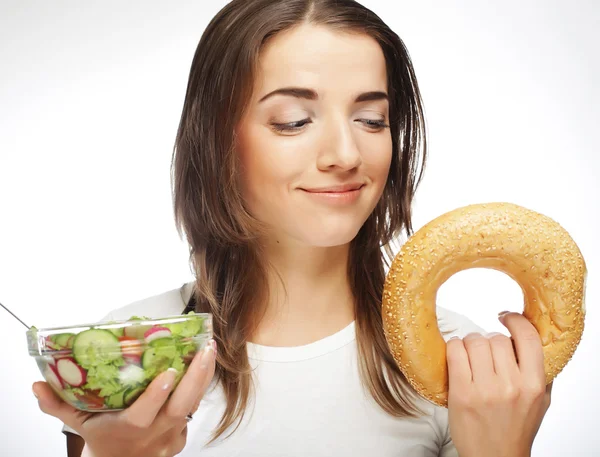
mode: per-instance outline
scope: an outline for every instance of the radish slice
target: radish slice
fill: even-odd
[[[48,337],[47,339],[46,337],[45,344],[46,348],[50,350],[58,350],[59,348],[59,346]]]
[[[137,354],[123,354],[123,358],[127,364],[134,365],[140,365],[141,367],[141,355]]]
[[[56,353],[52,354],[52,356],[55,362],[54,363],[55,365],[58,360],[65,358],[71,358],[72,356],[72,354],[70,350],[64,350],[62,351],[57,351]]]
[[[60,391],[64,388],[64,384],[55,366],[50,364],[48,364],[44,372],[44,377],[49,384],[57,390]]]
[[[144,336],[146,343],[150,343],[150,342],[160,338],[170,337],[171,333],[170,329],[163,327],[153,327],[145,332]]]
[[[43,357],[43,361],[50,365],[54,366],[56,365],[56,361],[54,357],[50,355],[46,355],[48,356]]]
[[[85,370],[78,365],[73,358],[63,358],[58,360],[56,365],[58,373],[65,382],[74,387],[79,387],[86,383],[87,374]]]

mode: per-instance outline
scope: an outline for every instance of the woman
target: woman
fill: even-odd
[[[416,396],[394,362],[383,336],[380,305],[385,273],[383,246],[390,257],[390,243],[403,231],[411,233],[411,203],[420,177],[426,149],[424,119],[418,87],[410,59],[400,39],[376,15],[352,0],[234,0],[213,19],[202,37],[193,61],[173,160],[175,219],[186,234],[196,275],[194,287],[197,311],[214,313],[216,349],[198,355],[169,400],[175,373],[164,372],[130,408],[119,413],[83,414],[56,399],[44,382],[33,385],[43,411],[60,419],[86,442],[84,454],[98,457],[198,455],[291,456],[301,455],[388,456],[527,456],[550,401],[545,389],[541,345],[534,328],[521,315],[509,313],[501,317],[516,342],[517,364],[510,339],[502,335],[485,335],[464,317],[439,309],[440,326],[448,341],[450,388],[448,410],[433,406]],[[155,314],[185,307],[183,301],[163,299]],[[127,317],[134,309],[149,315],[147,302],[112,313],[113,318]]]

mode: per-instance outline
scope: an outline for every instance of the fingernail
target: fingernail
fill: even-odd
[[[459,336],[453,336],[449,339],[450,341],[454,340],[459,339]]]
[[[215,340],[212,340],[211,342],[213,349],[215,353],[216,356],[217,350],[217,344]]]
[[[32,390],[33,394],[36,398],[37,399],[39,399],[39,397],[34,388],[32,386]]]
[[[163,376],[164,385],[163,383],[162,389],[166,391],[167,390],[171,389],[173,385],[178,374],[177,370],[173,368],[168,368]]]
[[[501,322],[502,320],[502,319],[511,311],[503,311],[498,314],[498,318]]]
[[[502,333],[498,332],[491,332],[485,335],[487,338],[491,338],[495,336],[502,335]]]
[[[216,344],[213,339],[210,343],[205,346],[202,357],[201,361],[201,365],[200,368],[204,369],[208,367],[209,362],[211,353],[216,354]]]

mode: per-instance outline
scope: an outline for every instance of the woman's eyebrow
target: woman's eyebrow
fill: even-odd
[[[318,93],[312,89],[299,87],[283,87],[275,90],[267,94],[260,99],[259,102],[260,103],[275,95],[281,95],[310,100],[318,100]],[[386,92],[378,91],[370,91],[358,95],[355,100],[355,103],[370,101],[385,100],[389,100],[388,94]]]
[[[357,97],[354,102],[356,103],[371,101],[385,100],[389,101],[389,97],[386,92],[378,91],[369,91],[371,92],[366,92],[359,95]]]
[[[283,87],[275,90],[269,93],[260,99],[259,102],[260,103],[273,96],[278,95],[284,95],[310,100],[318,100],[318,94],[314,90],[306,88],[294,87]]]

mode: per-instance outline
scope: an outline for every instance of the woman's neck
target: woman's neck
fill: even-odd
[[[348,265],[349,245],[330,247],[311,247],[289,244],[284,247],[281,242],[265,247],[265,254],[271,266],[269,277],[269,299],[266,306],[266,311],[252,339],[254,343],[270,346],[296,346],[311,343],[334,333],[348,325],[354,318],[354,302],[348,278]]]

